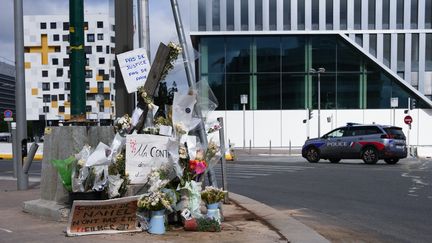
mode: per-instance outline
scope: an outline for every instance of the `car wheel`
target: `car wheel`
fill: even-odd
[[[309,147],[306,152],[306,159],[311,163],[317,163],[320,159],[320,157],[318,149],[314,147]]]
[[[395,164],[400,160],[397,158],[387,158],[389,159],[384,159],[384,161],[388,164]]]
[[[328,160],[332,163],[339,163],[341,159],[336,159],[332,158],[334,159],[330,159]]]
[[[366,147],[363,151],[362,156],[362,160],[363,158],[364,163],[369,164],[376,164],[378,160],[378,155],[377,150],[373,147],[369,146],[371,147]]]

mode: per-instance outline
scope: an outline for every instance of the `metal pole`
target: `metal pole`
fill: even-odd
[[[221,117],[217,118],[217,119],[221,127],[220,131],[219,129],[219,133],[220,147],[222,156],[221,160],[222,172],[222,180],[223,190],[228,191],[226,166],[225,151],[225,146],[224,129],[224,125],[223,118]],[[228,193],[227,193],[224,199],[224,203],[228,203],[229,202],[229,198]]]
[[[15,39],[15,62],[16,74],[15,97],[17,97],[16,102],[16,146],[18,147],[16,156],[17,166],[17,186],[18,190],[26,190],[28,185],[24,179],[22,167],[23,155],[23,150],[21,149],[26,149],[27,126],[26,117],[26,107],[24,61],[24,50],[23,17],[23,0],[14,0],[14,23],[15,27],[14,31]]]
[[[245,149],[245,111],[246,107],[245,109],[245,104],[243,104],[243,149]]]
[[[72,118],[85,120],[86,95],[85,90],[85,63],[84,40],[84,5],[83,0],[69,0],[70,34],[70,61],[71,83],[71,112]]]
[[[189,87],[194,90],[196,89],[195,81],[192,69],[192,64],[190,60],[188,48],[185,36],[184,29],[182,22],[179,8],[177,0],[171,0],[171,4],[177,32],[180,44],[183,50],[182,53],[186,75]],[[207,136],[203,122],[201,110],[196,106],[195,110],[199,118],[201,118],[199,133],[200,140],[204,147],[208,147]],[[211,185],[217,187],[217,182],[215,174],[213,170],[214,169],[210,169],[208,175],[209,180]]]
[[[19,144],[17,139],[16,128],[16,124],[17,123],[13,122],[11,124],[12,146],[12,150],[13,164],[13,173],[14,173],[13,177],[16,178],[17,178],[17,168],[19,163],[18,158],[18,150],[20,146],[17,144]]]
[[[145,48],[149,61],[151,60],[150,54],[150,37],[149,16],[149,7],[148,0],[138,0],[138,16],[139,26],[138,30],[139,34],[139,46]]]
[[[320,125],[321,121],[320,117],[321,103],[320,81],[320,71],[318,71],[318,137],[320,137]]]

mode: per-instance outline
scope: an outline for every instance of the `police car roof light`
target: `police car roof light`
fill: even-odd
[[[362,124],[358,123],[355,123],[349,122],[348,121],[347,126],[360,125]]]

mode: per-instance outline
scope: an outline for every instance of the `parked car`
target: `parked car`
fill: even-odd
[[[375,164],[378,160],[383,159],[388,164],[395,164],[401,159],[407,157],[406,138],[401,127],[374,124],[370,125],[365,125],[349,123],[346,126],[340,127],[333,130],[319,138],[315,138],[306,140],[302,148],[302,156],[312,163],[316,163],[321,159],[329,160],[332,163],[338,163],[342,159],[361,159],[367,164]]]

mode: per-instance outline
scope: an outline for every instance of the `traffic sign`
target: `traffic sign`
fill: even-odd
[[[412,123],[413,120],[411,116],[409,115],[408,115],[404,117],[404,120],[405,124],[409,124],[408,125]]]
[[[7,118],[12,118],[13,114],[14,113],[10,110],[5,110],[4,113],[4,117]]]

